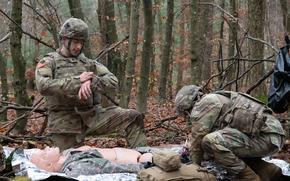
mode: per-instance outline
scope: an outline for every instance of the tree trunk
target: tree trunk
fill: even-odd
[[[264,33],[265,11],[265,1],[263,0],[248,0],[248,27],[250,36],[261,39],[264,39]],[[262,43],[255,41],[249,41],[249,48],[250,58],[255,59],[263,59],[264,50],[264,46]],[[264,63],[261,63],[254,68],[253,68],[252,72],[250,76],[250,81],[251,85],[255,84],[258,79],[264,75]],[[258,96],[265,96],[267,92],[266,89],[265,83],[260,84],[260,88],[253,91],[253,95]]]
[[[83,12],[82,11],[81,1],[79,0],[68,0],[68,2],[70,10],[71,16],[76,18],[81,19],[84,21],[85,21]],[[86,43],[85,41],[84,50],[83,48],[84,53],[88,58],[92,58],[92,55],[90,49],[90,45],[89,38]]]
[[[154,88],[157,81],[156,74],[156,56],[158,51],[157,50],[157,46],[154,45],[157,44],[160,42],[161,42],[162,26],[160,7],[161,6],[159,0],[155,0],[154,3],[154,8],[155,6],[153,13],[153,24],[155,24],[155,19],[159,22],[156,24],[156,28],[154,28],[154,33],[156,38],[157,35],[157,40],[155,40],[153,45],[152,46],[153,56],[151,60],[150,71],[149,89],[149,92],[154,92]]]
[[[107,0],[107,6],[106,10],[107,16],[107,42],[109,45],[114,43],[118,41],[118,37],[116,27],[116,20],[114,9],[114,0]],[[120,67],[123,62],[121,58],[121,54],[118,48],[115,48],[114,51],[110,51],[108,54],[108,68],[117,76],[119,80],[122,78],[121,68]]]
[[[200,29],[202,30],[201,37],[202,38],[201,43],[202,46],[200,48],[201,53],[202,53],[200,57],[202,65],[201,68],[202,68],[201,77],[201,81],[205,81],[210,78],[211,74],[211,60],[210,62],[212,50],[213,29],[213,6],[206,5],[201,7],[202,9]],[[213,3],[213,0],[209,0],[206,2],[210,3]]]
[[[7,61],[3,56],[1,52],[0,54],[0,69],[1,85],[1,100],[4,101],[8,101],[8,86],[6,70],[7,68]],[[0,114],[0,122],[3,121],[7,121],[7,111],[4,111],[4,112]],[[2,103],[0,101],[0,108],[1,106],[5,106],[8,104]]]
[[[238,28],[237,22],[230,21],[229,38],[228,55],[228,57],[234,57],[235,53],[236,44],[237,38],[237,26]],[[231,68],[228,69],[227,75],[227,81],[231,81],[235,79],[236,78],[236,74],[235,74],[237,70],[236,71],[237,66],[235,62],[234,64],[234,60],[228,62],[228,65],[232,65]],[[230,15],[231,13],[234,17],[238,18],[237,7],[236,0],[230,0]],[[229,86],[229,90],[234,90],[234,86],[237,87],[237,85],[231,84],[233,85]],[[235,91],[237,91],[236,89]]]
[[[137,110],[142,113],[147,111],[147,102],[148,92],[149,80],[150,74],[149,76],[150,70],[150,65],[153,55],[152,50],[152,46],[154,27],[152,13],[152,1],[150,0],[143,0],[144,12],[144,41],[142,54],[142,58],[140,76],[140,82],[138,83],[137,100]]]
[[[290,2],[287,0],[280,0],[280,2],[283,18],[283,23],[285,30],[285,32],[290,33],[290,9],[289,11],[290,7]]]
[[[98,0],[98,7],[97,11],[99,24],[100,30],[99,29],[101,36],[101,47],[106,47],[107,43],[107,33],[106,35],[107,30],[106,11],[106,0]],[[104,55],[100,61],[102,64],[107,65],[108,65],[107,59],[107,55],[108,54]]]
[[[12,60],[14,69],[13,76],[13,81],[14,93],[16,98],[16,102],[19,104],[24,105],[29,105],[30,103],[26,90],[25,69],[26,63],[23,57],[21,50],[21,44],[22,32],[21,30],[17,25],[21,26],[22,24],[22,0],[12,0],[12,4],[11,17],[14,22],[18,24],[16,25],[12,22],[10,24],[10,30],[12,34],[10,38],[10,47]],[[27,120],[26,118],[22,118],[17,124],[14,130],[12,131],[16,134],[20,133],[24,133]],[[21,116],[24,112],[25,111],[17,111],[17,116]]]
[[[180,90],[182,88],[183,84],[183,71],[184,73],[183,67],[184,61],[183,63],[184,56],[185,38],[185,22],[184,22],[186,18],[184,13],[183,13],[181,18],[180,19],[179,33],[180,37],[180,42],[179,49],[180,49],[179,53],[179,57],[177,63],[177,72],[176,91]],[[181,7],[182,9],[186,6],[185,3],[181,2]]]
[[[224,49],[223,45],[224,39],[224,12],[220,12],[220,19],[221,17],[220,24],[220,29],[219,38],[220,38],[219,42],[219,46],[218,57],[219,59],[223,59]],[[220,72],[224,71],[224,63],[225,62],[221,61],[217,63],[217,68],[218,72]],[[225,9],[225,0],[221,0],[220,4],[221,8]],[[221,75],[217,78],[219,78],[219,82],[223,81],[222,80],[222,76],[224,75]]]
[[[201,77],[201,68],[200,55],[201,37],[200,26],[199,9],[198,5],[199,1],[195,0],[197,1],[191,1],[191,15],[190,20],[191,18],[190,27],[190,35],[191,33],[190,42],[190,49],[191,69],[191,73],[192,83],[198,85],[200,81]]]
[[[126,80],[125,74],[126,70],[126,66],[128,58],[128,56],[129,44],[125,44],[124,47],[123,56],[123,60],[121,64],[120,63],[119,72],[120,72],[119,79],[119,93],[122,93],[123,91],[123,85]],[[125,4],[125,12],[127,16],[126,21],[126,25],[130,24],[130,8],[131,6],[129,1],[126,1]],[[126,26],[126,33],[128,36],[130,29],[130,27],[128,26]]]
[[[135,62],[137,50],[138,37],[139,17],[139,11],[140,1],[138,0],[132,0],[131,2],[130,23],[130,28],[129,47],[128,60],[126,64],[125,80],[124,81],[122,91],[123,91],[120,102],[121,107],[128,108],[128,103],[129,105],[130,98],[134,75],[135,73]]]
[[[167,3],[167,16],[165,34],[165,38],[163,42],[162,52],[161,63],[161,69],[159,87],[159,98],[160,102],[162,102],[166,99],[166,95],[167,91],[166,92],[167,84],[167,79],[169,71],[169,62],[171,49],[172,41],[172,34],[174,14],[174,0],[168,0]]]
[[[114,7],[114,0],[99,0],[98,3],[99,3],[98,10],[99,22],[101,31],[102,39],[104,47],[108,46],[118,41],[118,37],[116,27]],[[106,64],[109,70],[118,77],[119,80],[123,79],[123,71],[124,63],[121,58],[121,54],[117,47],[114,51],[112,51],[108,52],[108,56],[106,62]],[[120,82],[123,82],[121,80],[118,84],[121,85]]]

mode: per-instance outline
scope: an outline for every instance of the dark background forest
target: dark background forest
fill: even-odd
[[[184,143],[190,130],[190,125],[182,118],[176,118],[173,102],[176,93],[183,85],[194,84],[201,86],[209,92],[221,89],[246,92],[267,103],[267,93],[276,57],[280,47],[284,46],[284,36],[290,32],[290,0],[194,0],[64,0],[2,0],[0,4],[1,29],[0,34],[0,75],[1,79],[0,132],[3,136],[1,141],[6,140],[12,146],[11,142],[17,145],[25,143],[26,147],[33,146],[42,147],[32,142],[27,142],[13,135],[24,134],[29,138],[45,136],[46,115],[45,108],[45,102],[37,92],[34,81],[34,72],[36,64],[43,56],[59,47],[58,32],[61,25],[66,19],[73,16],[84,20],[89,26],[89,40],[85,46],[84,52],[87,57],[96,59],[107,66],[119,79],[119,94],[103,98],[103,105],[118,104],[123,107],[136,109],[145,114],[145,127],[150,145],[171,144],[177,144]],[[107,135],[110,139],[91,138],[87,139],[87,145],[95,145],[103,147],[126,146],[123,140],[115,139],[117,135]],[[287,112],[278,116],[287,120]]]

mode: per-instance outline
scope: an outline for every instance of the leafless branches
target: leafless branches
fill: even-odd
[[[21,110],[31,110],[26,112],[25,113],[13,120],[9,122],[8,122],[0,128],[1,129],[3,129],[7,127],[12,126],[6,131],[5,135],[9,135],[9,134],[11,131],[15,126],[18,121],[22,120],[22,118],[30,116],[33,112],[35,112],[45,114],[46,110],[46,109],[39,108],[44,104],[43,98],[42,98],[38,101],[37,101],[35,105],[31,107],[24,106],[12,103],[11,103],[6,106],[0,106],[3,108],[0,110],[0,114],[4,112],[4,111],[8,109]],[[6,104],[10,102],[6,102],[1,101],[1,102]]]
[[[33,35],[23,30],[22,27],[13,20],[1,9],[0,8],[0,13],[2,14],[13,23],[20,29],[23,33],[24,34],[28,36],[32,39],[37,41],[42,44],[54,50],[56,49],[51,45],[48,44],[37,37],[36,37]]]

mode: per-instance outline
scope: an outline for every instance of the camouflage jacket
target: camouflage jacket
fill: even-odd
[[[200,143],[201,143],[203,137],[207,134],[217,130],[222,129],[220,126],[221,117],[229,110],[232,103],[232,100],[229,98],[219,94],[212,93],[206,95],[202,97],[200,101],[196,102],[191,112],[190,116],[190,120],[192,124],[192,144],[191,146],[192,152],[198,154],[199,158],[202,154]],[[279,121],[273,116],[269,114],[265,113],[267,118],[264,124],[261,129],[261,132],[268,133],[274,133],[284,135],[284,131]],[[229,91],[227,91],[233,96],[238,93]],[[278,147],[282,146],[277,144]]]
[[[102,64],[87,58],[82,53],[77,57],[70,57],[68,58],[61,55],[57,52],[47,54],[43,59],[38,62],[35,73],[37,90],[46,98],[49,112],[49,118],[48,116],[49,123],[48,127],[50,132],[61,132],[80,133],[81,130],[80,117],[74,113],[75,108],[82,109],[90,108],[100,103],[100,93],[116,90],[118,83],[117,78]],[[89,72],[90,71],[96,73],[92,80],[92,84],[91,88],[94,94],[87,100],[79,100],[78,96],[78,92],[81,86],[79,75],[84,72]]]
[[[77,177],[80,175],[91,175],[109,173],[136,173],[142,169],[144,168],[143,164],[124,164],[111,161],[104,159],[100,153],[95,149],[94,149],[82,152],[78,151],[71,152],[66,160],[62,166],[61,172],[62,172],[69,176],[73,177]]]

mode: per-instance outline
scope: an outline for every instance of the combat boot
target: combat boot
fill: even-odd
[[[246,166],[246,168],[237,175],[236,179],[232,180],[235,181],[261,181],[260,177],[248,166]]]

